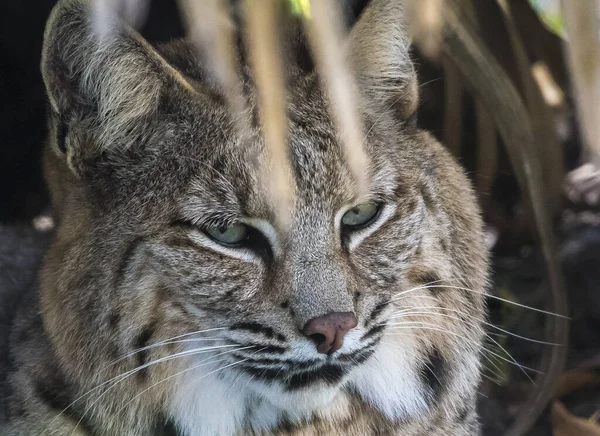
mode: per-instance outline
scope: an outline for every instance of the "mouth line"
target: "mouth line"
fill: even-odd
[[[329,385],[339,384],[346,375],[353,369],[364,362],[374,354],[378,339],[368,344],[357,352],[352,354],[344,354],[334,357],[329,357],[325,360],[316,360],[302,361],[263,357],[251,357],[237,353],[232,353],[231,357],[245,362],[236,365],[236,369],[262,382],[282,384],[286,390],[293,391],[308,387],[319,383]]]
[[[243,372],[255,379],[267,383],[279,383],[288,391],[294,391],[314,385],[318,383],[323,383],[327,385],[334,385],[340,383],[344,376],[349,373],[352,368],[351,365],[328,364],[326,363],[314,368],[302,371],[290,372],[282,367],[277,368],[267,367],[259,367],[243,364],[237,366],[238,370]]]

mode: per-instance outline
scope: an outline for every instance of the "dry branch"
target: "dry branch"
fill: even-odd
[[[600,2],[596,0],[563,0],[562,7],[565,18],[568,37],[567,49],[569,56],[572,80],[574,85],[585,143],[588,149],[588,160],[593,163],[596,167],[600,167],[600,32]]]
[[[544,200],[544,185],[535,144],[533,131],[525,105],[513,83],[480,39],[462,10],[458,0],[449,0],[444,11],[445,26],[444,51],[469,80],[469,84],[474,90],[487,104],[505,144],[518,180],[524,192],[528,193],[541,246],[545,267],[546,282],[549,290],[548,303],[551,311],[566,317],[567,309],[563,287],[563,281],[550,218]],[[550,347],[544,350],[541,367],[542,374],[537,381],[538,386],[519,416],[507,434],[511,436],[525,435],[537,419],[552,397],[555,382],[564,365],[566,347]],[[549,342],[566,344],[568,335],[568,321],[562,317],[548,317],[546,325],[546,336]]]

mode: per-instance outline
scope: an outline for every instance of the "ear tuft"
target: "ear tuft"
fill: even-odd
[[[416,73],[410,55],[411,40],[409,34],[402,0],[372,0],[366,8],[351,31],[349,43],[350,61],[357,75],[361,87],[370,99],[387,107],[393,105],[400,117],[404,119],[409,118],[417,108],[418,100],[418,91]]]
[[[61,0],[53,10],[45,30],[41,69],[51,106],[61,128],[56,130],[62,137],[62,144],[66,144],[67,154],[72,141],[67,138],[69,129],[76,123],[82,123],[93,138],[97,153],[113,147],[126,147],[130,145],[140,120],[157,110],[164,74],[164,60],[132,29],[116,18],[110,35],[100,36],[94,25],[90,3],[83,0]]]

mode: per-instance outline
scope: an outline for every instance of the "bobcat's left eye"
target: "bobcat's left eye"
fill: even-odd
[[[377,203],[367,202],[358,205],[347,211],[342,218],[342,225],[348,227],[352,230],[363,228],[373,223],[378,216],[381,208]]]
[[[249,229],[247,225],[240,223],[236,223],[223,227],[210,227],[206,229],[206,233],[213,239],[222,244],[233,246],[238,245],[245,241],[249,233]]]

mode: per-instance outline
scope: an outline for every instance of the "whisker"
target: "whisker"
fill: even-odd
[[[556,346],[563,346],[561,344],[543,341],[530,338],[513,333],[483,319],[478,317],[472,317],[473,320],[482,323],[482,324],[497,330],[507,335],[526,341],[543,345]],[[408,314],[413,315],[424,315],[443,316],[466,323],[467,321],[458,317],[452,317],[446,314],[437,312],[412,312],[408,313],[404,311],[393,312],[389,319],[398,319]],[[427,306],[425,307],[416,307],[413,309],[406,309],[409,310],[417,310],[438,309],[442,311],[449,311],[460,314],[459,310],[446,307],[436,306]],[[418,298],[425,298],[435,300],[435,297],[421,296],[414,296]],[[469,325],[476,325],[472,323],[469,323]]]
[[[488,349],[484,345],[483,349],[497,357],[510,363],[514,363],[515,365],[523,370],[523,368],[527,369],[533,372],[540,373],[541,372],[523,365],[519,364],[513,356],[497,341],[487,334],[485,334],[486,339],[492,342],[511,359],[508,360]],[[403,316],[414,315],[429,315],[444,316],[448,318],[454,319],[472,326],[476,326],[475,324],[469,323],[465,320],[445,314],[438,313],[432,312],[409,312]],[[405,321],[400,325],[406,325],[411,323],[415,324],[420,322],[417,321]],[[536,384],[527,373],[523,371],[527,378],[535,385]],[[442,330],[453,335],[454,333],[447,330]],[[427,323],[421,323],[427,325],[432,325]]]
[[[222,396],[220,401],[222,402],[223,400],[226,396],[233,388],[238,381],[244,376],[244,373],[240,373],[236,378],[228,390]],[[264,348],[259,350],[258,350],[253,353],[251,353],[249,358],[253,357],[254,356],[259,352],[264,350]],[[250,379],[246,384],[243,390],[246,388],[250,381]]]
[[[158,385],[163,383],[168,380],[178,376],[189,371],[193,370],[212,362],[208,362],[202,361],[205,363],[198,364],[167,377],[143,390],[143,391],[136,395],[116,412],[117,415],[126,408],[129,404],[149,390]],[[225,369],[234,366],[238,365],[252,358],[248,357],[212,371],[192,381],[194,383],[208,376]],[[257,351],[257,353],[267,348],[267,346]],[[230,350],[233,352],[238,350]]]
[[[504,374],[501,368],[488,356],[484,354],[483,356],[495,367],[496,372],[491,368],[487,366],[481,361],[481,364],[484,370],[499,378],[501,378]],[[411,352],[404,347],[401,347],[400,344],[391,343],[382,339],[381,341],[379,342],[387,347],[391,347],[404,352]],[[481,375],[499,386],[501,383],[499,379],[493,378],[483,372],[482,371]],[[459,344],[461,348],[468,353],[472,351],[462,344]]]
[[[194,338],[196,339],[173,340],[166,340],[162,341],[143,347],[137,349],[112,361],[101,370],[103,370],[121,361],[133,356],[138,353],[159,347],[174,344],[194,342],[205,341],[222,341],[224,338]]]
[[[417,287],[401,292],[389,301],[394,301],[398,298],[408,293],[413,292],[418,290],[434,288],[448,288],[466,291],[481,295],[487,298],[495,299],[496,300],[519,307],[530,310],[540,313],[565,319],[570,319],[570,317],[536,308],[512,301],[480,291],[475,290],[468,288],[456,286],[448,285],[426,285]]]
[[[466,342],[474,344],[474,342],[469,340],[462,336],[448,330],[440,329],[436,325],[420,322],[410,321],[408,322],[399,323],[393,326],[390,330],[411,329],[415,327],[421,328],[433,331],[437,331],[455,336]],[[535,383],[525,371],[525,369],[535,373],[542,374],[541,372],[537,370],[518,363],[502,346],[492,339],[491,340],[495,342],[510,359],[508,359],[484,347],[484,350],[500,359],[513,364],[521,369],[528,379],[535,385]],[[475,343],[478,349],[481,345]]]
[[[182,357],[203,354],[203,353],[226,347],[231,347],[231,345],[226,345],[228,346],[207,347],[189,350],[152,361],[116,376],[104,382],[76,398],[51,421],[51,424],[61,415],[75,404],[81,400],[109,383],[113,383],[91,404],[86,409],[74,430],[76,429],[90,409],[105,395],[118,384],[136,373],[150,366],[167,361]],[[252,348],[250,347],[239,347],[232,350],[229,350],[223,353],[218,353],[217,355],[238,351],[242,349]],[[196,351],[192,353],[191,351]]]
[[[102,372],[117,363],[140,352],[157,347],[170,344],[186,342],[188,341],[186,340],[177,341],[176,339],[206,332],[227,329],[225,328],[212,328],[210,329],[200,330],[172,337],[148,346],[137,349],[117,359],[112,361],[101,369],[98,371]],[[111,382],[120,377],[124,377],[129,371],[118,376],[114,377],[109,380],[104,382],[83,394],[74,400],[53,419],[50,424],[51,424],[67,410],[80,400],[99,389],[103,386]],[[190,339],[189,342],[194,342],[198,340],[210,340],[207,338]],[[138,366],[137,370],[145,369]],[[209,339],[211,340],[217,340],[219,339]]]
[[[242,390],[245,390],[248,386],[253,380],[253,377],[248,377],[248,379],[245,384]],[[266,372],[268,368],[265,368],[265,369],[262,374],[260,375],[264,374],[264,372]],[[255,353],[252,354],[252,356],[259,352],[263,350],[260,350]],[[282,368],[281,367],[277,374],[278,375]]]

